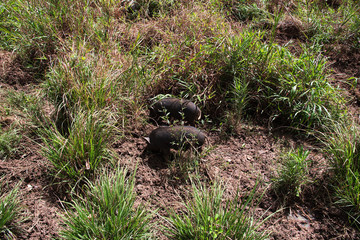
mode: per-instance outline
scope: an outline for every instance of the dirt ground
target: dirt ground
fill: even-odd
[[[270,239],[360,239],[360,233],[349,225],[347,216],[344,211],[334,206],[329,186],[329,176],[328,165],[321,152],[309,143],[294,138],[288,134],[277,131],[271,133],[264,127],[244,123],[238,127],[238,134],[225,140],[217,132],[204,128],[209,140],[205,148],[211,148],[199,163],[200,175],[203,180],[210,181],[218,178],[225,182],[227,188],[226,193],[230,196],[238,190],[244,194],[253,188],[257,180],[261,181],[259,192],[265,191],[265,195],[255,210],[257,217],[262,218],[270,214],[275,213],[261,228],[271,232]],[[20,145],[20,153],[7,160],[0,160],[0,175],[10,188],[19,183],[21,192],[21,200],[26,220],[19,225],[22,230],[17,239],[52,239],[58,236],[58,231],[61,225],[61,217],[65,212],[62,202],[65,196],[55,190],[48,172],[48,163],[41,155],[39,146],[27,138],[22,138]],[[135,130],[135,134],[128,135],[113,146],[118,154],[120,164],[133,170],[137,165],[136,180],[136,192],[138,196],[137,203],[143,203],[150,209],[159,209],[159,214],[166,214],[165,208],[182,209],[181,200],[182,195],[189,187],[189,181],[182,181],[183,175],[174,172],[170,164],[159,155],[144,152],[146,144],[142,137],[148,135],[154,127],[150,124]],[[282,149],[302,145],[309,151],[312,162],[311,171],[311,182],[303,191],[302,197],[288,200],[286,204],[266,187],[274,175],[278,165],[278,157]],[[11,89],[19,91],[26,91],[33,84],[31,73],[24,71],[12,53],[0,51],[0,89],[5,91]],[[329,53],[330,67],[334,69],[332,74],[333,82],[345,88],[347,79],[360,76],[360,54],[339,44],[338,49]],[[285,43],[291,39],[295,41],[293,51],[297,51],[296,41],[302,41],[301,34],[297,33],[297,28],[288,23],[279,26],[278,43]],[[357,116],[360,98],[359,90],[347,87],[345,90],[352,99],[349,104],[349,109]],[[3,127],[17,120],[13,119],[0,119]],[[159,233],[159,239],[166,239],[163,235]],[[154,221],[160,218],[155,216]]]

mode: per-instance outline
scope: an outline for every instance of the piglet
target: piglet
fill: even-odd
[[[201,110],[192,102],[188,100],[183,99],[171,98],[165,98],[160,100],[154,104],[150,107],[150,117],[157,122],[161,122],[163,116],[168,115],[171,120],[175,119],[176,120],[183,120],[190,124],[190,125],[194,125],[196,120],[199,120],[201,117]]]
[[[198,129],[194,127],[190,126],[174,126],[170,127],[164,126],[156,129],[151,132],[149,138],[144,138],[148,143],[148,149],[152,151],[156,151],[161,152],[167,157],[170,153],[170,149],[178,150],[179,149],[186,150],[190,148],[194,148],[200,151],[201,147],[204,143],[206,138],[206,135]]]

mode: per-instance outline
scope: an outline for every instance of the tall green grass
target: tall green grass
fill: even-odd
[[[108,52],[103,52],[99,53],[92,49],[88,49],[86,45],[73,46],[73,50],[58,58],[58,60],[51,65],[46,80],[42,85],[43,92],[49,101],[54,107],[53,118],[57,127],[62,133],[66,134],[67,128],[75,117],[78,111],[88,112],[105,110],[111,112],[113,119],[121,131],[126,131],[128,125],[132,125],[137,122],[141,122],[140,112],[142,111],[142,95],[147,88],[152,83],[149,79],[146,67],[137,62],[136,56],[131,56],[130,54],[120,55],[112,55]]]
[[[265,31],[257,31],[246,28],[241,32],[233,31],[230,24],[226,25],[226,18],[211,8],[204,9],[201,16],[190,12],[187,16],[175,15],[172,19],[177,20],[177,24],[171,26],[176,30],[172,33],[165,36],[168,44],[164,45],[160,43],[151,49],[159,58],[154,58],[148,63],[160,72],[160,77],[170,78],[176,84],[169,88],[173,94],[188,98],[195,99],[205,112],[216,112],[226,118],[233,118],[236,124],[245,116],[256,116],[261,115],[276,126],[287,126],[299,132],[320,129],[325,125],[330,125],[330,121],[334,120],[338,121],[346,114],[342,106],[345,101],[334,87],[328,81],[329,71],[326,58],[321,55],[321,45],[317,44],[312,45],[302,44],[302,52],[297,57],[289,51],[286,46],[277,45],[274,41],[276,27],[284,13],[279,11],[271,15],[273,26],[270,38],[265,36]],[[202,9],[201,4],[194,4],[195,8]],[[176,32],[184,29],[181,35]],[[231,34],[233,37],[223,37]]]
[[[16,128],[13,127],[6,130],[0,130],[0,159],[4,160],[6,159],[16,152],[18,148],[18,143],[20,142],[21,136]]]
[[[134,180],[135,173],[129,174],[127,170],[117,170],[112,174],[102,171],[98,179],[95,183],[88,181],[86,198],[81,197],[70,204],[71,208],[64,217],[64,228],[59,234],[65,239],[151,239],[153,230],[150,222],[151,216],[142,205],[135,207],[135,202],[136,196],[134,191],[135,179]]]
[[[7,93],[7,102],[12,113],[20,117],[21,119],[20,121],[22,126],[33,131],[37,130],[38,128],[42,128],[47,125],[47,117],[44,109],[46,105],[43,100],[44,96],[40,91],[35,91],[31,93],[26,93],[21,91],[9,90]]]
[[[238,194],[231,200],[224,200],[224,185],[216,182],[208,188],[202,184],[197,184],[193,183],[192,188],[192,194],[191,199],[183,203],[186,210],[180,214],[169,209],[169,217],[166,218],[169,224],[165,229],[166,235],[171,239],[259,239],[266,239],[267,235],[265,232],[257,232],[258,227],[263,223],[259,220],[255,220],[251,212],[251,207],[255,199],[256,186],[246,200],[241,200]]]
[[[125,16],[128,21],[141,21],[142,19],[162,17],[172,13],[177,7],[181,2],[176,1],[172,0],[143,0],[141,1],[134,1],[124,2],[123,4],[124,6],[122,10],[123,10]]]
[[[240,0],[242,1],[227,1],[230,3],[225,3],[229,9],[229,13],[232,18],[238,21],[244,21],[259,22],[263,21],[267,18],[269,14],[266,9],[265,9],[263,4],[259,4],[254,1],[246,1]]]
[[[293,17],[299,19],[303,33],[307,36],[308,40],[318,42],[321,44],[332,44],[336,43],[345,44],[356,47],[356,41],[359,36],[358,24],[359,25],[358,17],[360,10],[357,1],[342,1],[337,8],[321,1],[297,1],[294,3],[298,6],[289,14]]]
[[[19,229],[18,228],[18,224],[22,222],[21,211],[21,203],[19,197],[19,186],[17,186],[8,192],[4,194],[4,183],[0,181],[0,194],[1,192],[0,199],[0,236],[6,239],[16,239],[16,233]]]
[[[345,113],[341,106],[344,101],[336,89],[328,82],[327,75],[326,59],[317,51],[304,47],[302,53],[297,57],[290,53],[288,49],[271,42],[269,43],[263,43],[263,33],[259,32],[252,32],[244,31],[243,33],[230,39],[226,48],[226,53],[229,57],[225,69],[230,80],[235,81],[240,81],[247,86],[248,98],[248,108],[252,108],[251,112],[261,114],[268,117],[270,122],[278,121],[283,126],[287,126],[297,129],[320,129],[326,126],[330,126],[329,121],[334,120],[338,122]],[[243,99],[246,93],[240,95],[239,100]],[[231,90],[236,92],[236,88]]]
[[[358,135],[359,130],[359,126],[355,124],[343,124],[339,123],[336,126],[335,130],[329,133],[323,135],[323,140],[326,147],[325,149],[328,154],[328,158],[330,161],[334,175],[334,183],[337,199],[337,204],[344,208],[349,215],[352,222],[356,222],[359,227],[360,219],[360,164],[360,139]]]
[[[309,166],[310,160],[308,159],[310,152],[301,147],[296,150],[291,150],[283,154],[281,166],[277,171],[277,176],[273,180],[274,186],[274,190],[282,197],[300,196],[303,186],[310,182],[309,175]]]
[[[102,163],[109,161],[111,157],[110,145],[113,134],[113,127],[107,115],[103,112],[95,112],[78,112],[68,130],[68,135],[66,136],[59,132],[55,126],[52,128],[46,128],[40,131],[41,136],[43,141],[42,146],[42,154],[52,163],[52,172],[58,182],[68,182],[71,186],[87,178],[92,179],[94,172],[98,170]]]
[[[76,117],[77,113],[80,111],[90,112],[110,107],[115,98],[116,84],[114,80],[117,76],[112,75],[112,69],[107,69],[109,66],[101,56],[96,56],[91,52],[82,54],[75,51],[71,56],[67,55],[61,58],[55,63],[51,67],[46,80],[43,85],[43,91],[50,103],[55,107],[54,118],[56,125],[61,132],[66,132],[69,125]]]
[[[51,11],[53,15],[57,12],[51,9],[52,4],[50,2],[40,1],[31,1],[7,0],[0,5],[1,12],[0,17],[1,21],[0,26],[1,31],[0,38],[0,47],[10,51],[15,51],[20,57],[22,59],[25,66],[40,72],[44,70],[49,59],[48,60],[49,55],[54,53],[57,45],[58,39],[59,38],[56,26],[59,21],[55,21],[56,17],[50,17]]]
[[[107,41],[110,24],[110,12],[116,4],[112,1],[108,2],[100,1],[96,3],[92,1],[67,1],[60,2],[52,0],[29,1],[13,0],[7,0],[0,5],[0,14],[2,35],[0,33],[0,42],[5,49],[16,50],[29,64],[38,60],[48,62],[51,54],[55,53],[58,47],[66,44],[66,39],[72,39],[76,42],[86,39],[89,45],[97,47]]]

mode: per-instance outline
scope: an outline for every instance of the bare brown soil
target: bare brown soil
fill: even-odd
[[[238,129],[236,135],[224,140],[217,131],[209,132],[210,127],[204,127],[209,139],[206,148],[212,147],[204,158],[199,163],[200,178],[208,182],[219,178],[225,183],[227,196],[231,196],[238,190],[245,196],[255,185],[258,179],[262,182],[258,193],[266,192],[255,211],[257,217],[263,218],[271,214],[275,214],[260,228],[271,232],[270,239],[360,239],[360,233],[349,225],[347,215],[333,204],[334,200],[332,196],[329,177],[328,164],[321,152],[309,143],[293,138],[290,134],[279,132],[269,132],[266,128],[250,124],[242,124]],[[65,196],[52,187],[52,181],[48,171],[48,162],[41,156],[39,146],[27,138],[22,138],[19,154],[9,159],[0,161],[0,176],[4,178],[10,188],[20,183],[21,202],[27,219],[19,225],[20,232],[17,239],[52,239],[58,236],[58,231],[61,226],[61,215],[65,213],[62,202]],[[180,203],[190,186],[186,179],[187,175],[175,171],[170,162],[167,162],[159,155],[145,151],[146,144],[142,137],[148,135],[155,127],[149,124],[134,130],[133,134],[128,135],[113,146],[118,154],[120,164],[136,171],[136,192],[138,196],[137,204],[143,203],[151,210],[159,209],[159,214],[166,215],[166,209],[180,210],[184,208]],[[301,197],[295,197],[284,199],[276,195],[268,185],[274,176],[279,163],[278,158],[282,149],[302,145],[311,152],[311,183],[304,188]],[[32,84],[31,73],[25,71],[10,53],[2,51],[0,55],[0,88],[22,91]],[[337,77],[342,78],[337,82],[343,83],[352,76],[359,77],[360,53],[349,50],[344,46],[337,46],[334,51],[329,53],[334,71],[333,77],[336,84]],[[294,23],[288,23],[280,24],[278,42],[283,43],[290,39],[297,39],[301,41],[301,33]],[[349,97],[355,98],[352,103],[360,102],[356,89],[346,88]],[[358,104],[352,104],[351,108],[353,112],[357,112]],[[159,239],[167,239],[162,233],[158,233]],[[8,126],[16,119],[6,119]],[[155,216],[153,221],[162,221],[159,217]],[[297,50],[296,43],[293,49]],[[6,120],[0,119],[1,123]]]
[[[14,90],[18,88],[18,86],[23,86],[33,82],[34,80],[32,75],[30,71],[23,67],[18,59],[17,59],[15,54],[8,52],[0,50],[0,83],[7,85],[13,86]]]
[[[23,139],[19,151],[20,154],[6,160],[1,160],[0,165],[0,175],[3,181],[9,189],[20,183],[20,194],[21,204],[25,218],[23,222],[18,225],[19,234],[17,239],[52,239],[57,236],[57,232],[61,222],[60,215],[65,211],[61,208],[60,199],[55,192],[51,191],[52,182],[48,172],[48,162],[39,154],[40,150],[37,146],[27,140]]]

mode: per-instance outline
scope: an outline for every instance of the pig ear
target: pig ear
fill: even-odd
[[[149,137],[144,137],[142,138],[146,140],[148,144],[150,144],[150,140]]]

